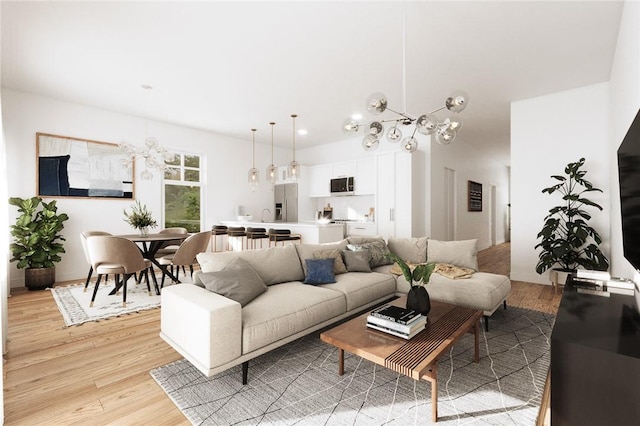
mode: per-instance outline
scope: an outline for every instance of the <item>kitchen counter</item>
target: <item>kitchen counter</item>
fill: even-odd
[[[222,221],[221,223],[227,226],[253,227],[257,228],[289,229],[294,234],[300,234],[302,237],[302,243],[319,244],[328,243],[342,240],[344,237],[344,226],[341,224],[322,224],[310,222],[298,222],[294,223],[282,222],[266,222],[244,221]]]

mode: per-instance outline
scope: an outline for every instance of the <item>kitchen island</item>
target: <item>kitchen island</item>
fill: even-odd
[[[242,221],[221,221],[222,225],[240,227],[265,228],[268,232],[268,229],[286,229],[290,230],[292,234],[300,234],[302,238],[302,243],[315,244],[320,244],[333,242],[342,240],[344,237],[344,226],[341,224],[322,224],[311,222],[298,222],[294,223],[284,222],[264,222]]]

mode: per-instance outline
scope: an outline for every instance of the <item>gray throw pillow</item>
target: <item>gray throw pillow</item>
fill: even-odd
[[[371,272],[371,268],[369,263],[371,255],[369,250],[365,249],[357,251],[345,250],[342,253],[344,257],[344,261],[349,272]]]
[[[200,279],[207,290],[214,292],[237,302],[244,306],[266,291],[267,287],[264,282],[255,270],[244,260],[237,258],[231,262],[222,270],[214,272],[209,272],[200,274]]]

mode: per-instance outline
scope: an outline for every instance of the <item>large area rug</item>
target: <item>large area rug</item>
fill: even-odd
[[[239,366],[208,379],[184,359],[151,371],[153,377],[188,419],[196,425],[393,425],[430,424],[432,406],[430,384],[424,381],[418,382],[345,352],[345,375],[337,375],[337,349],[320,341],[317,333],[293,342],[249,362],[249,384],[242,386]],[[523,309],[498,310],[490,320],[490,331],[481,335],[480,363],[473,363],[473,335],[465,336],[438,364],[438,424],[515,425],[535,425],[549,364],[550,335],[554,321],[554,315]]]
[[[152,295],[149,296],[145,282],[135,285],[135,280],[131,278],[127,286],[127,307],[122,307],[122,294],[116,295],[107,294],[113,290],[115,284],[112,280],[106,285],[100,284],[93,308],[89,307],[94,287],[92,282],[84,293],[84,283],[61,287],[55,287],[50,290],[67,326],[78,325],[86,322],[100,320],[149,309],[160,307],[160,296],[156,295],[152,284]]]

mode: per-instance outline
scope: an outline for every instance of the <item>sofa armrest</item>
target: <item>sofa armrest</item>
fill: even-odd
[[[161,298],[161,337],[202,372],[209,377],[211,369],[238,358],[241,354],[242,320],[242,310],[240,304],[232,300],[192,284],[184,283],[163,288]]]

